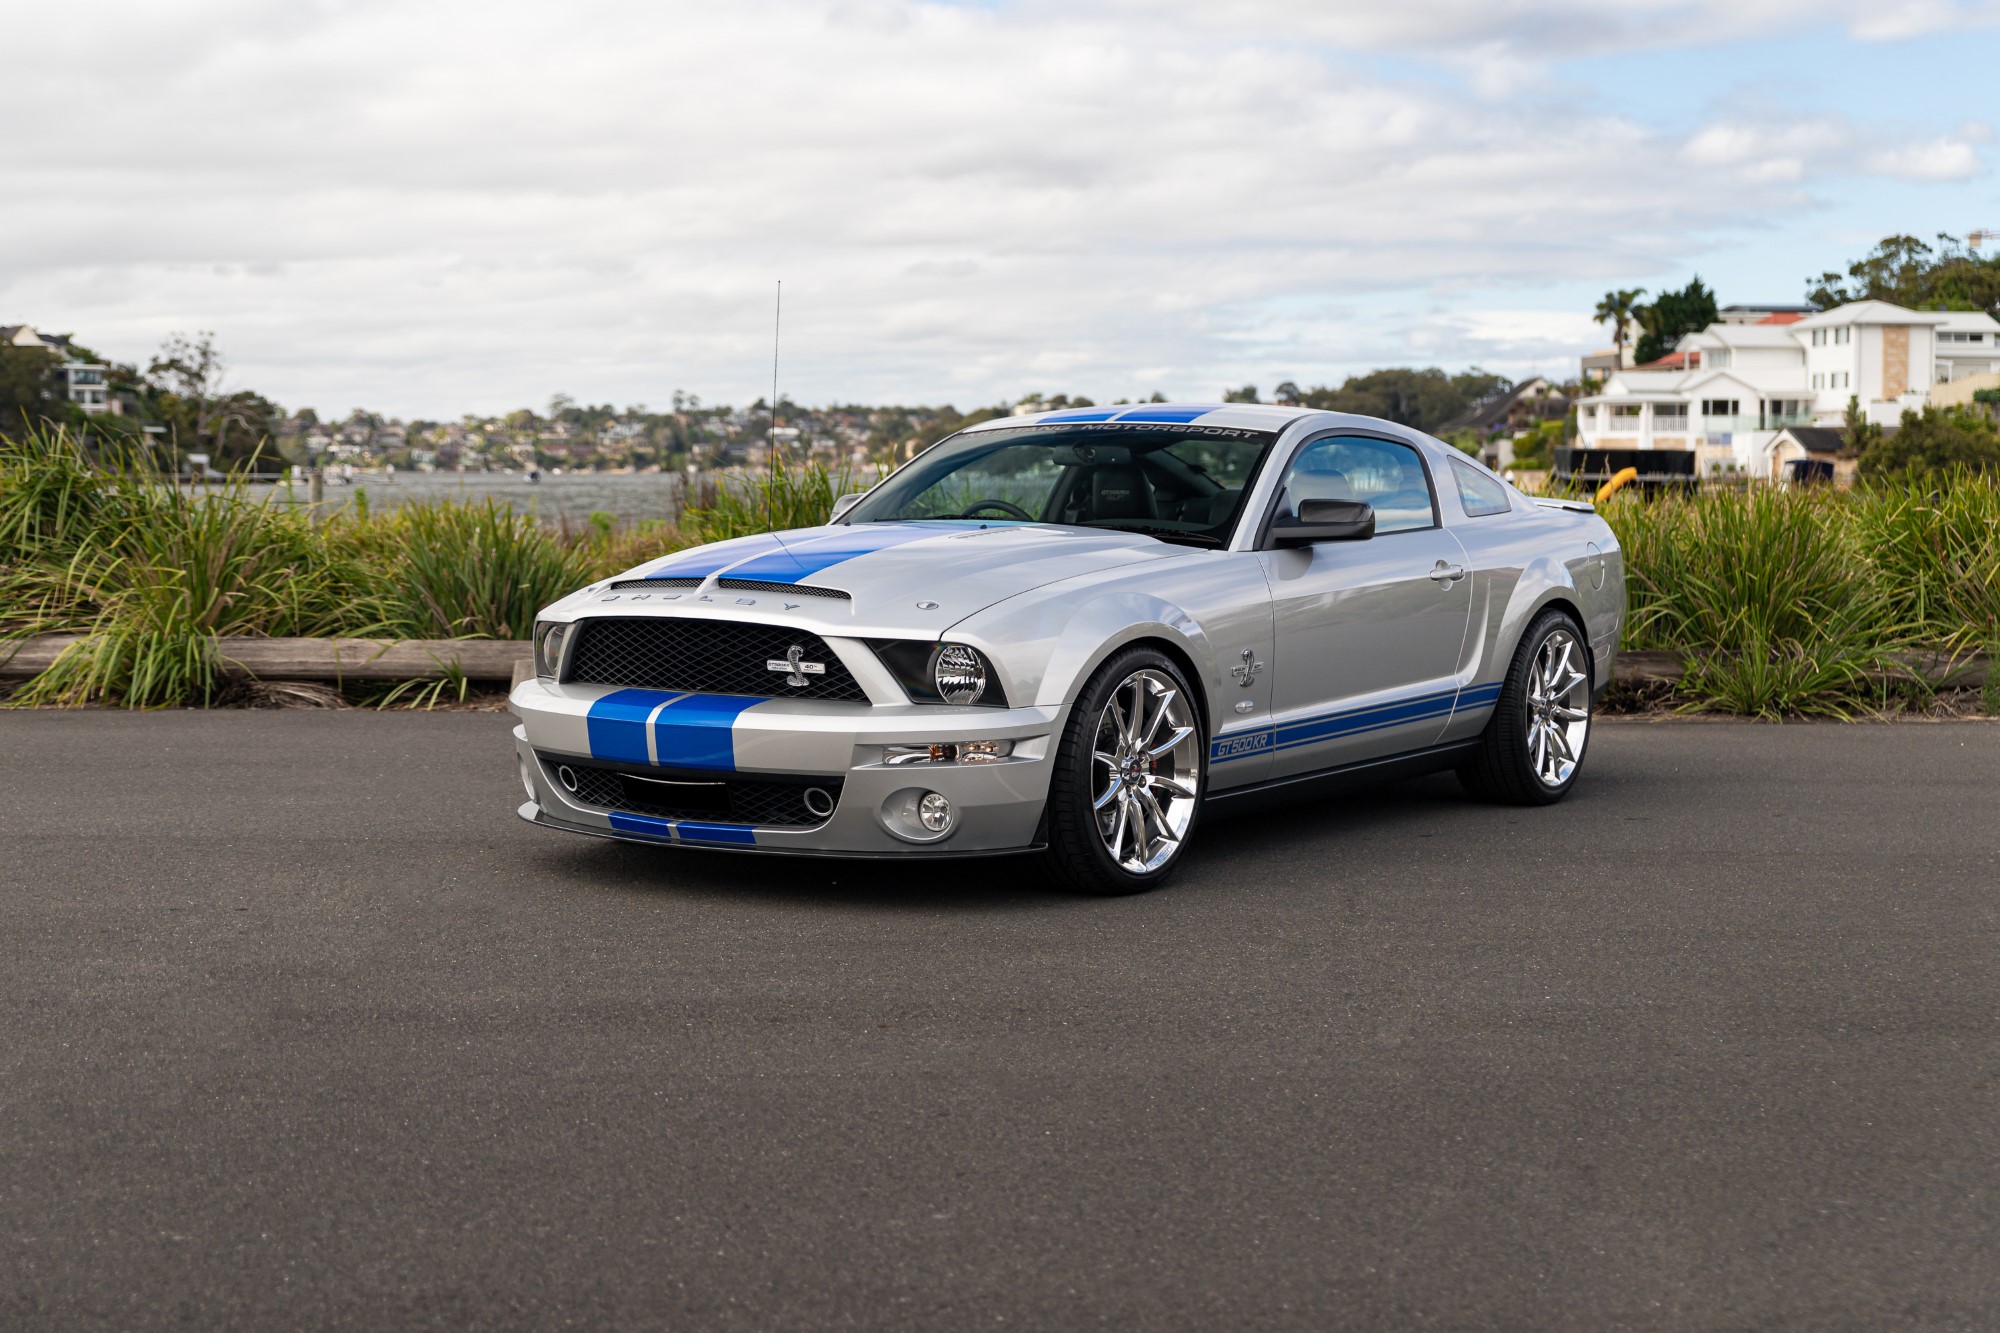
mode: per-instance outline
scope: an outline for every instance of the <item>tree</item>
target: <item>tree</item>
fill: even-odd
[[[214,343],[214,334],[204,330],[191,339],[181,332],[170,335],[145,369],[147,380],[164,392],[172,395],[180,409],[171,424],[180,425],[184,419],[198,445],[209,443],[226,373],[226,362]]]
[[[57,372],[60,362],[54,353],[42,347],[0,346],[0,434],[15,434],[41,421],[62,419],[64,413],[64,400]]]
[[[1277,385],[1273,392],[1273,401],[1282,405],[1296,405],[1302,400],[1302,392],[1295,382],[1287,380]]]
[[[1718,319],[1718,310],[1714,294],[1696,275],[1683,290],[1662,292],[1651,304],[1638,307],[1635,313],[1643,331],[1635,350],[1635,362],[1644,365],[1668,355],[1683,336],[1706,328]]]
[[[1884,433],[1880,426],[1868,420],[1859,405],[1858,396],[1852,394],[1843,412],[1842,442],[1839,452],[1843,458],[1857,458],[1880,442]]]
[[[2000,432],[1987,418],[1959,409],[1941,409],[1927,404],[1921,411],[1905,410],[1898,430],[1871,440],[1859,458],[1858,475],[1869,480],[1904,480],[1930,478],[1962,468],[1980,472],[2000,472]]]
[[[1511,381],[1475,368],[1452,376],[1435,367],[1420,369],[1400,368],[1384,369],[1349,378],[1339,388],[1315,387],[1304,392],[1300,401],[1310,408],[1374,416],[1428,431],[1459,415],[1472,405],[1508,388]]]
[[[1260,401],[1256,386],[1247,384],[1237,389],[1223,391],[1222,400],[1226,403],[1256,403]]]
[[[1867,256],[1850,264],[1845,275],[1828,271],[1809,287],[1806,299],[1823,309],[1871,298],[1914,309],[1981,310],[2000,317],[2000,254],[1985,259],[1948,234],[1939,233],[1936,248],[1906,234],[1884,238]]]
[[[1639,307],[1639,298],[1645,294],[1645,288],[1617,289],[1606,293],[1593,312],[1595,320],[1610,323],[1620,366],[1624,366],[1624,347],[1629,334],[1628,327]]]

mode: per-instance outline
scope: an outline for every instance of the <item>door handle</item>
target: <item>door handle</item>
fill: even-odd
[[[1449,585],[1464,577],[1468,571],[1464,566],[1450,564],[1444,560],[1440,559],[1428,576],[1442,585]]]

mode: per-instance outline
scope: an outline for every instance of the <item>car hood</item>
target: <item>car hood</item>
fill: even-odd
[[[681,610],[698,601],[704,610],[740,609],[749,616],[783,608],[788,618],[824,621],[833,632],[861,632],[855,627],[920,629],[931,633],[1007,598],[1053,582],[1137,563],[1189,555],[1191,549],[1134,533],[1029,523],[969,523],[940,521],[838,525],[757,535],[684,551],[626,572],[614,582],[656,581],[650,589],[597,587],[588,596],[591,611]]]

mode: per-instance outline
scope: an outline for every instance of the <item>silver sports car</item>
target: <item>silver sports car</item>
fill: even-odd
[[[525,819],[557,829],[646,842],[820,855],[933,857],[1039,851],[1079,889],[1118,894],[1156,886],[1175,870],[1205,811],[1449,768],[1478,796],[1525,805],[1554,802],[1571,788],[1585,755],[1595,698],[1609,681],[1624,608],[1622,551],[1588,503],[1529,498],[1447,444],[1376,418],[1258,405],[1143,405],[1003,418],[973,426],[931,448],[862,495],[841,497],[827,526],[748,537],[680,552],[579,591],[544,610],[535,629],[536,676],[511,695]]]

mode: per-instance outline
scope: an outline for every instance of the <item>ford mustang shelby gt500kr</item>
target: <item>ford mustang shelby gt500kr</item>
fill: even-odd
[[[511,695],[525,819],[557,829],[659,843],[821,854],[934,856],[1040,850],[1074,886],[1108,894],[1152,887],[1173,871],[1206,808],[1452,767],[1480,797],[1533,805],[1559,800],[1577,779],[1597,695],[1609,681],[1624,605],[1622,554],[1610,528],[1584,503],[1531,499],[1446,444],[1376,418],[1253,405],[1144,405],[1005,418],[972,426],[921,454],[863,495],[843,497],[827,526],[748,537],[677,553],[581,590],[544,610],[535,629],[536,676]]]

